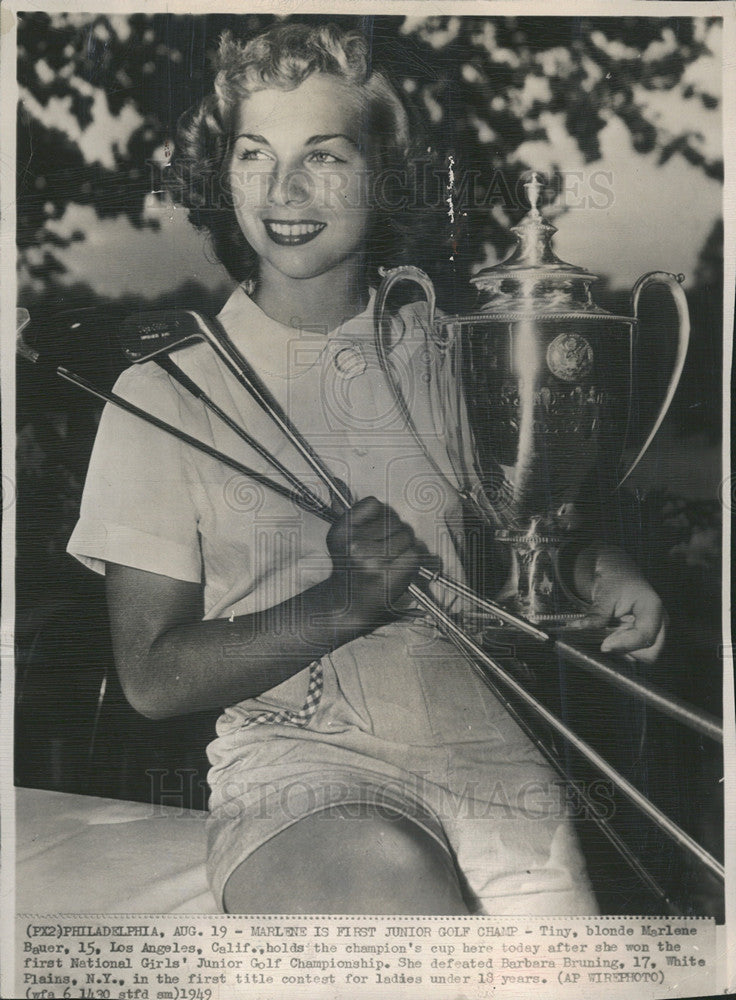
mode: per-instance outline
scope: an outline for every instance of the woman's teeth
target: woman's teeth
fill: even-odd
[[[314,232],[323,227],[320,223],[272,223],[268,225],[276,232],[285,235],[305,234],[309,232]]]
[[[268,234],[275,242],[288,243],[300,243],[305,242],[313,238],[325,228],[326,224],[318,222],[300,222],[296,223],[267,220],[264,224]]]

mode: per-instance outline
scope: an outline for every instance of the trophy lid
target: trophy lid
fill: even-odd
[[[511,228],[516,238],[516,244],[506,258],[498,264],[481,270],[470,279],[479,291],[480,309],[484,312],[530,310],[536,312],[552,312],[577,311],[603,312],[591,299],[589,285],[598,278],[586,269],[563,261],[557,256],[552,247],[552,239],[557,230],[540,212],[539,203],[544,186],[543,178],[538,172],[532,172],[524,185],[531,209],[518,225]]]

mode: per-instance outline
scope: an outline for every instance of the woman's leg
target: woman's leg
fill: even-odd
[[[362,810],[351,814],[349,807],[333,807],[303,818],[269,840],[238,866],[226,882],[223,897],[226,912],[257,914],[418,914],[460,915],[469,913],[450,854],[419,826],[407,818],[371,815]]]

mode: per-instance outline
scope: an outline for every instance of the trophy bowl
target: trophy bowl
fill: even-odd
[[[511,319],[468,322],[462,347],[463,385],[477,468],[484,498],[493,506],[497,521],[496,538],[512,547],[512,575],[507,584],[507,596],[515,611],[533,620],[553,624],[582,617],[584,604],[573,594],[561,566],[563,548],[579,528],[581,492],[594,470],[605,487],[614,488],[617,460],[623,449],[630,412],[632,376],[630,361],[633,325],[611,316],[588,322],[531,315]]]

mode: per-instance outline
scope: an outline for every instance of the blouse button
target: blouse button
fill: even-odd
[[[358,346],[351,346],[340,349],[334,356],[334,363],[337,370],[347,378],[352,378],[364,373],[367,367],[365,359],[362,352]]]

